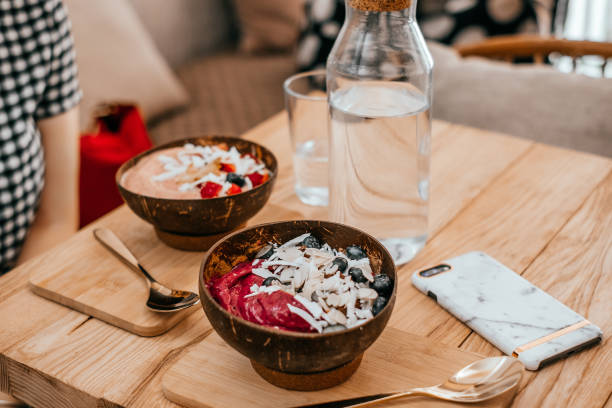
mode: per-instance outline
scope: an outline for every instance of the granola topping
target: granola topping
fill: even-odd
[[[281,245],[271,244],[263,247],[258,253],[259,258],[238,265],[229,273],[208,283],[209,288],[217,301],[229,311],[250,321],[280,329],[311,332],[325,332],[355,327],[371,319],[385,307],[394,284],[386,274],[374,274],[369,258],[361,248],[353,246],[343,249],[335,249],[308,233],[299,236]],[[350,256],[360,252],[363,256]]]
[[[268,180],[270,175],[264,163],[252,155],[240,153],[235,147],[228,147],[224,142],[216,145],[204,146],[188,143],[180,147],[172,147],[155,152],[139,161],[135,166],[127,171],[122,180],[122,185],[126,188],[137,193],[162,198],[188,199],[221,197],[240,193],[254,188]]]

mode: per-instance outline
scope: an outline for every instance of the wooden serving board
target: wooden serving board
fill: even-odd
[[[141,336],[157,336],[167,331],[195,310],[202,308],[198,305],[175,313],[162,313],[150,311],[145,306],[148,295],[148,288],[145,279],[132,271],[98,242],[94,238],[91,228],[85,228],[63,246],[61,251],[51,256],[45,256],[37,261],[37,266],[30,275],[29,284],[34,293],[74,309]],[[159,281],[173,288],[189,290],[197,292],[197,282],[199,266],[203,256],[202,253],[181,251],[170,248],[160,242],[155,235],[152,227],[132,214],[127,207],[118,210],[125,222],[113,222],[108,218],[96,227],[105,226],[113,231],[139,259],[145,268]]]
[[[438,384],[466,365],[483,357],[477,354],[433,343],[429,339],[388,327],[364,356],[361,365],[353,376],[346,382],[330,389],[308,392],[292,391],[276,387],[263,380],[253,369],[248,359],[230,347],[214,332],[187,353],[168,370],[162,380],[163,394],[173,402],[191,408],[244,406],[268,408],[273,407],[290,407],[324,402],[386,392],[399,391],[414,387]],[[461,406],[457,404],[418,397],[389,402],[384,406]],[[508,405],[516,390],[511,390],[493,400],[470,406],[499,407]]]

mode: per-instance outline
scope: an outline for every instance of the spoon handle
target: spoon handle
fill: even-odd
[[[299,406],[294,408],[334,408],[363,407],[376,404],[380,402],[401,398],[401,397],[422,395],[429,396],[436,396],[430,393],[429,393],[427,388],[415,388],[404,392],[376,394],[365,396],[332,401]]]
[[[94,237],[107,249],[135,271],[142,274],[151,282],[156,282],[154,278],[148,274],[140,264],[137,259],[129,249],[125,245],[111,230],[104,228],[98,228],[93,231]]]
[[[381,402],[388,401],[405,397],[410,396],[431,396],[436,397],[435,395],[428,392],[427,389],[421,388],[415,388],[408,391],[396,393],[379,398],[356,404],[352,405],[343,405],[343,407],[349,407],[353,408],[360,407],[364,407],[380,403]]]

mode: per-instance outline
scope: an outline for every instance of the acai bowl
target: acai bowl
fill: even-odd
[[[175,141],[151,149],[133,158],[120,167],[116,175],[116,183],[123,198],[133,212],[154,226],[156,233],[161,240],[170,246],[186,250],[205,250],[221,236],[242,226],[264,206],[270,196],[277,173],[277,160],[270,151],[257,143],[237,138],[222,136],[206,136]]]
[[[199,289],[203,308],[213,328],[232,347],[250,359],[254,370],[268,381],[280,387],[299,390],[313,390],[331,387],[348,379],[359,366],[363,353],[378,337],[388,322],[396,297],[396,270],[390,254],[376,239],[361,231],[345,225],[321,221],[286,221],[255,226],[228,235],[211,247],[203,261],[199,278]],[[303,243],[309,237],[316,239],[318,247],[332,254],[327,262],[321,262],[317,272],[311,270],[315,276],[320,272],[322,281],[332,282],[325,288],[318,287],[310,291],[310,302],[304,301],[308,296],[303,290],[309,279],[290,290],[294,279],[288,275],[268,276],[262,268],[273,274],[274,250],[293,248],[295,261],[309,252],[311,257],[319,257]],[[220,299],[217,283],[237,272],[250,280],[236,290],[227,285],[230,291],[242,291],[249,300],[240,304],[230,299],[226,303]],[[348,286],[348,292],[362,291],[365,302],[349,295],[353,310],[349,312],[347,302],[339,299],[344,292],[334,283],[335,277]],[[262,312],[273,320],[251,318],[248,314],[261,307],[277,308]],[[244,266],[255,262],[258,272],[245,275],[241,272]],[[375,300],[384,292],[384,304],[372,310]],[[344,268],[331,265],[338,257],[347,261]],[[350,259],[347,248],[358,249],[365,257],[359,254]],[[376,276],[385,276],[386,285],[375,285]],[[232,302],[237,309],[246,310],[255,305],[246,315],[232,309]],[[358,265],[362,273],[348,271]],[[326,305],[332,291],[337,295]],[[312,303],[320,303],[322,310],[317,310]],[[255,302],[258,297],[271,301]],[[359,282],[349,283],[356,277]],[[305,265],[300,260],[295,265]],[[266,279],[274,284],[264,284]],[[318,296],[311,295],[319,290]],[[282,292],[282,296],[272,297]]]

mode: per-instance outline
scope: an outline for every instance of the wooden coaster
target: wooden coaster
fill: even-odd
[[[200,304],[178,312],[166,313],[155,312],[147,309],[145,305],[148,295],[148,288],[144,278],[132,271],[98,242],[95,239],[90,228],[86,228],[65,243],[62,250],[49,255],[45,254],[38,258],[33,265],[29,284],[34,293],[141,336],[157,336],[170,329],[194,311],[202,311]],[[129,213],[127,208],[121,208],[119,213],[122,217],[120,222],[107,224],[111,228],[156,279],[172,288],[189,290],[197,293],[197,283],[200,264],[204,253],[180,251],[170,248],[156,238],[150,226]]]
[[[230,347],[214,332],[192,348],[168,369],[162,380],[164,395],[173,402],[191,408],[218,407],[291,407],[395,391],[401,391],[413,387],[432,385],[443,382],[451,375],[466,365],[483,357],[477,354],[433,343],[428,339],[388,327],[380,337],[364,354],[360,366],[350,378],[337,386],[317,391],[294,391],[274,386],[258,375],[247,358]],[[453,407],[465,407],[465,405],[418,397],[388,403],[384,406]],[[514,395],[514,389],[486,403],[469,404],[473,407],[505,407]]]

